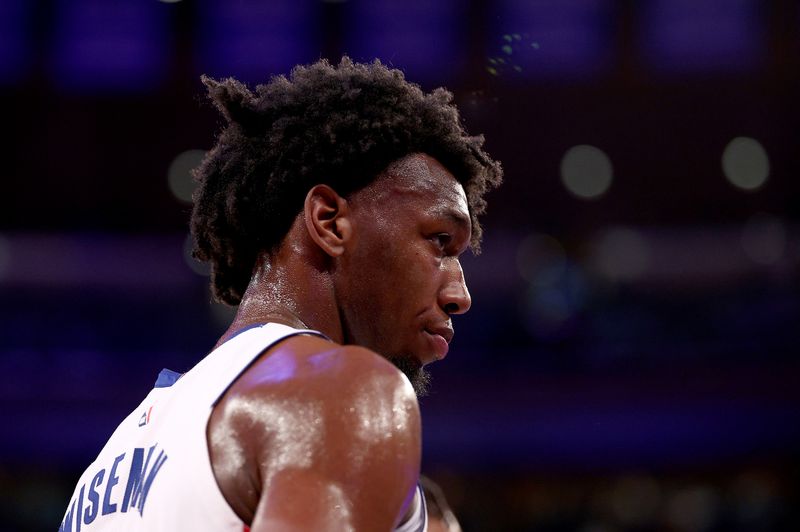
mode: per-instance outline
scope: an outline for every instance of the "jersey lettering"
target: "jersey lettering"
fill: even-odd
[[[127,512],[129,508],[135,508],[142,516],[148,494],[158,473],[166,461],[167,456],[163,449],[157,451],[157,444],[148,448],[145,457],[145,448],[138,447],[133,449],[131,453],[123,453],[116,457],[111,465],[105,484],[103,482],[106,475],[106,467],[98,471],[89,483],[82,485],[76,497],[71,503],[69,509],[60,526],[59,532],[80,532],[82,524],[89,525],[97,518],[100,511],[103,516],[116,513],[118,511]],[[124,492],[112,490],[120,481],[117,469],[125,460],[127,455],[131,459]],[[123,493],[121,503],[119,504],[119,493]],[[103,495],[101,509],[101,490]]]
[[[112,466],[106,486],[103,503],[102,516],[116,511],[116,504],[110,503],[110,500],[112,489],[118,482],[119,478],[116,474],[117,467],[122,459],[124,459],[125,453],[123,453],[116,457]]]
[[[84,523],[89,524],[93,522],[97,516],[99,504],[99,494],[97,490],[98,485],[102,482],[105,473],[105,469],[101,469],[92,480],[88,496],[91,505],[87,506],[84,517]]]

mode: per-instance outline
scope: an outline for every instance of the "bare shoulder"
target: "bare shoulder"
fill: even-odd
[[[351,518],[376,526],[375,512],[381,509],[393,519],[408,500],[418,475],[420,456],[420,416],[415,394],[408,380],[390,363],[370,350],[355,346],[342,346],[318,337],[298,336],[286,340],[260,357],[231,387],[213,411],[208,430],[210,454],[215,475],[227,500],[245,522],[251,522],[266,503],[271,506],[270,519],[287,510],[284,503],[276,509],[272,504],[293,491],[292,500],[343,498],[336,510],[349,509]],[[280,486],[282,496],[270,495]]]
[[[235,383],[233,393],[253,399],[270,399],[276,395],[282,399],[295,398],[308,401],[324,400],[326,407],[333,408],[340,405],[350,408],[352,402],[370,398],[382,405],[389,401],[416,403],[416,397],[408,380],[398,369],[385,359],[372,351],[358,346],[343,346],[319,337],[309,336],[297,336],[286,340],[260,357]]]

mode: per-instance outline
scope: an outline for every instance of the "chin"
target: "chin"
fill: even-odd
[[[425,369],[420,361],[416,357],[405,355],[407,356],[399,356],[389,357],[388,360],[394,364],[409,380],[414,390],[417,397],[423,397],[428,394],[431,378],[429,372]]]

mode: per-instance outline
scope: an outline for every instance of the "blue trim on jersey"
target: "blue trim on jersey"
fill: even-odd
[[[299,331],[305,331],[298,334],[310,334],[315,336],[319,336],[327,340],[332,341],[328,336],[320,332],[313,329],[298,329],[294,326],[276,322],[264,322],[262,323],[257,323],[249,325],[237,331],[229,338],[225,341],[227,342],[239,335],[249,330],[254,328],[263,327],[271,323],[275,323],[279,325],[283,325],[288,327],[293,328]],[[306,331],[311,331],[311,333],[304,332]]]
[[[237,331],[229,338],[225,341],[227,342],[232,339],[246,331],[255,328],[262,327],[268,323],[266,322],[264,323],[257,323],[246,326],[242,328]]]
[[[155,383],[154,388],[164,388],[172,386],[183,374],[164,368],[159,374]]]

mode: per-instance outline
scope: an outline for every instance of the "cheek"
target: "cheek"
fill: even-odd
[[[384,302],[394,307],[394,311],[405,302],[414,289],[413,283],[415,263],[413,255],[409,254],[408,250],[386,249],[380,254],[380,259],[376,265],[377,272],[381,279],[383,298]]]
[[[403,320],[424,310],[430,303],[431,296],[435,297],[432,279],[435,269],[430,263],[430,257],[426,257],[421,251],[411,246],[387,246],[374,254],[375,262],[365,281],[371,285],[373,292],[364,296],[374,298],[374,302],[378,304],[373,318],[392,322]]]
[[[346,311],[352,312],[354,320],[367,323],[382,319],[386,311],[395,312],[404,283],[402,277],[405,270],[405,260],[396,247],[387,238],[382,241],[370,239],[369,243],[362,241],[354,253],[347,260],[341,273],[347,292],[340,294],[345,297]]]
[[[418,312],[424,307],[430,305],[432,299],[436,298],[436,280],[438,276],[438,268],[433,257],[425,251],[409,247],[405,252],[396,256],[386,268],[387,274],[387,284],[402,297],[411,311]]]
[[[348,279],[351,311],[364,313],[351,318],[359,322],[368,321],[375,326],[387,326],[400,321],[405,321],[435,303],[438,266],[430,248],[430,242],[421,239],[415,230],[402,225],[382,226],[377,224],[369,227],[369,231],[361,234],[352,255],[347,261],[347,272],[342,272]]]

